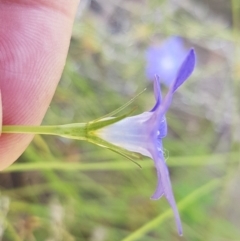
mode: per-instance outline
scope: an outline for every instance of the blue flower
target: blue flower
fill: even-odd
[[[162,143],[162,139],[167,135],[167,124],[165,115],[170,105],[174,93],[183,82],[190,76],[194,69],[195,65],[195,53],[193,49],[191,49],[181,66],[174,81],[173,81],[165,98],[162,101],[159,78],[156,76],[154,83],[154,90],[156,101],[155,105],[150,111],[134,116],[126,118],[114,123],[96,130],[95,135],[108,142],[114,145],[132,152],[140,153],[153,159],[157,173],[157,186],[155,191],[151,198],[155,200],[160,198],[164,195],[173,210],[179,234],[182,235],[182,229],[180,217],[178,211],[172,190],[171,183],[167,166],[165,162]]]
[[[182,40],[180,37],[171,37],[162,44],[164,45],[152,46],[147,49],[146,56],[147,63],[146,70],[146,75],[148,79],[153,81],[155,79],[155,75],[159,75],[160,79],[160,81],[166,85],[167,86],[169,86],[176,76],[178,70],[183,60],[187,53],[183,45]]]

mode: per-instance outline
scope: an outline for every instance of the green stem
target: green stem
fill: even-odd
[[[57,133],[58,126],[29,126],[7,125],[2,127],[2,133],[16,133],[33,134],[41,134],[52,135],[56,135]]]
[[[86,140],[87,130],[87,124],[85,123],[79,123],[75,124],[58,125],[46,126],[30,126],[10,125],[6,125],[2,126],[2,133],[10,133],[33,134],[54,135],[55,135],[68,138],[82,140]]]

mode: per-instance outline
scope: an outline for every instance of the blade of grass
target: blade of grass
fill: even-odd
[[[209,193],[219,187],[221,183],[221,179],[215,179],[211,181],[195,190],[186,197],[184,198],[179,202],[178,203],[178,207],[180,211],[182,211],[195,202],[201,197]],[[157,227],[172,215],[172,210],[169,208],[163,213],[158,216],[154,219],[149,222],[138,229],[122,240],[123,241],[132,241],[137,240],[142,237],[147,233]]]
[[[135,169],[140,167],[126,161],[116,162],[110,162],[112,161],[107,162],[89,163],[68,163],[56,161],[52,161],[47,163],[42,161],[33,163],[16,163],[3,171],[4,172],[17,172],[15,171],[21,172],[37,170],[50,170],[73,171],[89,171],[114,170]],[[224,163],[227,159],[233,162],[240,162],[239,153],[237,152],[231,152],[233,153],[218,154],[197,156],[173,157],[169,158],[167,162],[168,166],[193,166],[214,165]],[[141,168],[149,168],[153,167],[153,162],[147,160],[142,162],[141,163]]]

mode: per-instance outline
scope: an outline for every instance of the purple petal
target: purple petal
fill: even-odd
[[[167,133],[167,122],[165,116],[164,116],[160,123],[158,130],[159,132],[158,139],[162,139],[162,138],[166,137]]]
[[[154,91],[156,102],[154,106],[150,112],[152,112],[156,110],[161,103],[162,98],[161,94],[160,81],[159,76],[157,75],[155,75],[154,86]]]
[[[157,185],[156,189],[154,193],[151,197],[152,200],[157,200],[161,198],[164,194],[164,190],[161,182],[161,175],[159,171],[157,171],[157,179],[158,177]]]
[[[164,191],[163,186],[161,180],[161,173],[159,169],[156,164],[155,159],[154,160],[155,164],[157,173],[157,185],[156,189],[154,193],[151,197],[152,200],[156,200],[161,198],[164,194]],[[156,146],[158,153],[159,151],[159,156],[162,157],[162,160],[156,160],[159,161],[166,161],[164,160],[163,149],[162,141],[160,138],[158,141],[157,139]]]
[[[192,48],[189,52],[189,53],[182,64],[178,72],[177,78],[176,79],[172,86],[169,90],[161,105],[157,109],[157,111],[155,107],[156,113],[156,115],[159,117],[157,118],[162,118],[165,114],[167,111],[171,103],[173,94],[177,89],[190,75],[193,71],[195,66],[195,52]]]
[[[158,181],[156,190],[151,198],[154,199],[158,199],[164,194],[173,211],[175,218],[176,223],[178,230],[179,235],[182,235],[182,228],[181,221],[177,207],[174,196],[172,191],[171,182],[169,176],[168,168],[164,160],[163,154],[160,150],[157,154],[155,150],[153,157],[155,165],[157,172]]]
[[[155,75],[154,86],[153,86],[154,88],[154,92],[155,98],[157,101],[158,99],[160,103],[162,98],[161,94],[160,81],[160,80],[158,75]]]
[[[180,85],[182,85],[185,80],[190,76],[194,69],[195,65],[195,53],[194,49],[191,49],[188,54],[181,66],[179,70],[175,81],[172,88],[172,93],[174,93]]]
[[[173,94],[171,90],[169,90],[169,91],[161,104],[162,105],[157,106],[155,105],[152,111],[154,110],[154,114],[152,118],[154,122],[156,119],[157,121],[157,123],[155,121],[155,124],[156,126],[158,122],[159,124],[159,121],[163,120],[164,117],[165,119],[165,115],[171,103]],[[161,123],[158,128],[158,131],[161,127]]]
[[[149,80],[153,81],[155,78],[156,74],[160,76],[160,81],[164,84],[169,87],[173,82],[179,68],[182,62],[182,61],[185,57],[187,52],[184,47],[182,39],[179,37],[174,36],[165,40],[163,44],[155,46],[151,46],[147,49],[146,56],[147,63],[146,70],[146,75]]]

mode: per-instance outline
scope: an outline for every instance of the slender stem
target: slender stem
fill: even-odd
[[[86,140],[86,137],[87,133],[86,128],[87,124],[85,123],[79,123],[75,124],[58,125],[46,126],[31,126],[11,125],[6,125],[2,126],[2,133],[12,133],[33,134],[54,135],[60,136],[68,138],[82,140]]]
[[[58,128],[58,126],[30,126],[12,125],[6,125],[2,127],[2,133],[16,133],[33,134],[39,134],[54,135],[58,135],[56,132]]]

